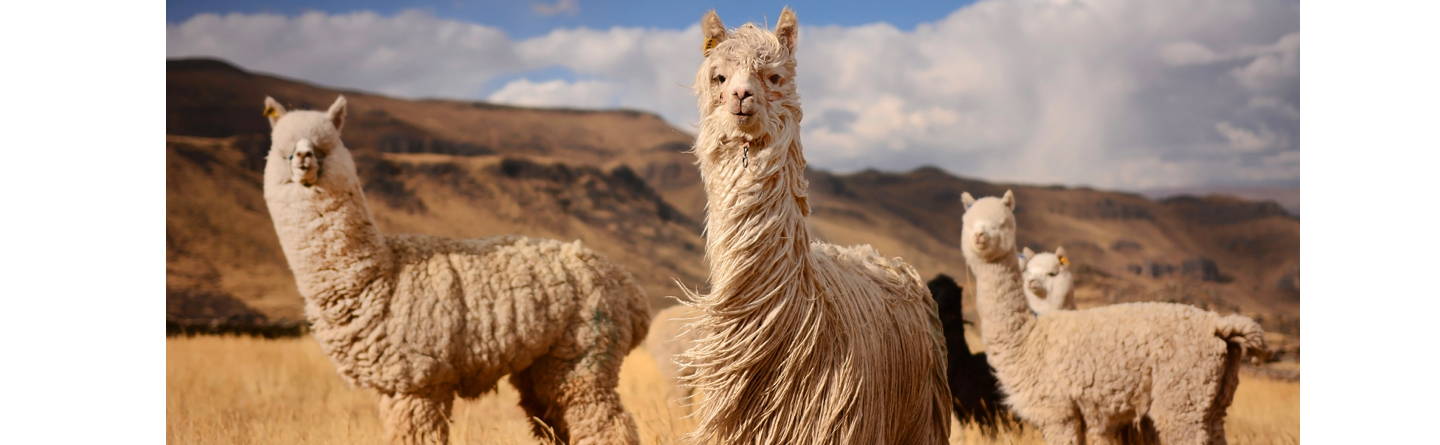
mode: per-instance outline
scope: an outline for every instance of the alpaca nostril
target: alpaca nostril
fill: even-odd
[[[739,87],[732,91],[733,95],[741,100],[752,97],[752,93],[748,87]]]

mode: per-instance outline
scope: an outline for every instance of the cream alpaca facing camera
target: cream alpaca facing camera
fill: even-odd
[[[1039,318],[1032,314],[1023,295],[1020,268],[1013,255],[1015,238],[1014,195],[1007,191],[1003,198],[988,197],[977,200],[965,192],[961,250],[976,281],[982,339],[1008,405],[1022,419],[1038,427],[1049,444],[1108,444],[1116,442],[1116,434],[1148,416],[1164,444],[1224,444],[1224,417],[1238,383],[1238,367],[1246,350],[1263,354],[1264,342],[1260,325],[1240,315],[1223,316],[1186,305],[1163,303],[1131,303],[1074,311],[1056,311]]]
[[[1074,278],[1070,270],[1070,263],[1063,247],[1059,247],[1054,253],[1047,252],[1038,254],[1026,247],[1019,258],[1027,303],[1031,310],[1040,315],[1057,310],[1075,310],[1073,298]]]
[[[950,420],[950,402],[945,369],[945,342],[935,305],[917,272],[901,260],[882,257],[870,246],[842,247],[811,241],[804,218],[810,211],[799,125],[802,115],[795,85],[797,23],[794,13],[785,9],[773,33],[749,24],[727,31],[713,10],[702,19],[704,59],[695,79],[701,123],[694,149],[707,195],[705,235],[711,292],[704,295],[689,294],[698,315],[687,327],[695,342],[680,358],[686,382],[706,395],[695,406],[699,425],[692,438],[704,444],[945,444]]]
[[[450,411],[455,396],[473,398],[494,388],[499,379],[509,374],[527,414],[545,421],[561,439],[586,444],[638,443],[637,431],[615,392],[622,359],[645,335],[649,320],[644,296],[629,274],[579,244],[511,236],[472,240],[457,240],[419,235],[388,235],[380,233],[371,216],[350,154],[340,139],[347,104],[341,96],[327,112],[289,111],[269,97],[265,113],[274,127],[264,178],[264,196],[287,260],[303,297],[313,334],[347,383],[379,391],[381,417],[392,443],[447,444]]]

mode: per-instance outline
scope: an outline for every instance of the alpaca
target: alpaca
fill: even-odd
[[[937,304],[947,346],[948,356],[947,364],[949,385],[955,415],[961,423],[972,423],[980,427],[984,434],[993,436],[1004,421],[1014,420],[1003,402],[1003,397],[992,367],[988,364],[985,353],[972,353],[965,336],[964,325],[970,323],[963,319],[962,288],[948,275],[940,274],[926,284]]]
[[[713,10],[702,19],[704,58],[695,83],[701,122],[694,150],[707,198],[705,234],[710,290],[704,295],[685,290],[699,315],[687,327],[696,341],[679,359],[688,374],[685,383],[706,394],[694,407],[699,424],[690,438],[698,442],[732,444],[944,444],[949,434],[950,406],[945,366],[945,345],[936,309],[916,271],[899,259],[882,258],[871,246],[840,247],[812,240],[804,219],[810,211],[799,125],[802,114],[795,87],[797,22],[794,12],[783,9],[773,33],[751,24],[727,31]]]
[[[1073,299],[1074,279],[1069,266],[1070,262],[1063,247],[1058,247],[1054,253],[1036,253],[1026,246],[1020,257],[1020,266],[1024,285],[1023,289],[1028,305],[1032,311],[1039,315],[1058,310],[1075,310],[1075,305]]]
[[[691,306],[680,304],[665,309],[656,314],[651,323],[649,333],[645,340],[646,349],[651,355],[660,373],[670,385],[669,398],[683,404],[687,403],[694,393],[693,389],[683,384],[685,369],[676,362],[677,357],[694,343],[693,334],[684,329],[684,323],[697,317],[697,311]]]
[[[964,207],[961,248],[968,266],[975,277],[982,338],[1009,407],[1022,419],[1038,427],[1049,444],[1114,444],[1118,432],[1147,418],[1164,444],[1224,444],[1224,417],[1238,383],[1238,367],[1245,351],[1264,354],[1263,332],[1255,320],[1239,315],[1223,316],[1187,305],[1164,303],[1129,303],[1075,311],[1057,311],[1038,317],[1031,313],[1023,296],[1020,270],[1013,256],[1015,240],[1014,194],[1007,191],[1003,198],[988,197],[978,200],[966,193],[961,196]]]
[[[430,236],[381,234],[371,215],[350,153],[339,137],[347,111],[343,95],[326,111],[290,111],[268,96],[265,113],[273,129],[264,175],[264,195],[285,256],[301,293],[314,336],[348,384],[378,391],[381,418],[392,443],[447,443],[453,397],[473,398],[492,389],[506,374],[519,392],[524,410],[550,427],[535,425],[536,433],[549,432],[575,443],[638,443],[638,434],[615,389],[622,360],[648,330],[648,308],[641,290],[627,272],[579,244],[512,236],[473,240],[456,240]]]

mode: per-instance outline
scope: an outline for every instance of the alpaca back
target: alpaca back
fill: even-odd
[[[354,382],[384,391],[405,392],[438,385],[457,385],[460,396],[472,397],[489,390],[503,376],[524,368],[541,355],[591,359],[600,367],[618,367],[627,352],[643,340],[649,321],[643,293],[630,275],[579,244],[512,236],[462,240],[422,235],[387,235],[396,262],[394,273],[371,282],[368,298],[383,300],[383,316],[372,317],[376,322],[352,327],[349,343],[327,349],[341,374]]]
[[[812,252],[817,264],[819,290],[834,306],[836,320],[829,335],[846,335],[850,340],[848,357],[858,362],[849,382],[861,381],[881,383],[867,386],[860,396],[865,406],[886,408],[869,410],[870,417],[893,416],[887,419],[861,419],[875,433],[857,436],[857,443],[869,443],[869,439],[888,440],[894,443],[943,443],[947,437],[952,405],[948,383],[945,340],[935,301],[927,297],[928,291],[915,269],[899,259],[883,258],[869,245],[844,247],[815,242]]]
[[[1095,409],[1137,417],[1144,416],[1156,397],[1203,390],[1196,385],[1220,380],[1234,365],[1229,361],[1231,344],[1215,334],[1223,318],[1209,311],[1182,304],[1148,302],[1120,304],[1075,311],[1058,311],[1039,317],[1033,331],[1020,351],[1002,358],[1006,364],[995,366],[1003,389],[1016,411],[1024,415],[1038,398],[1061,397],[1075,400],[1082,410]]]

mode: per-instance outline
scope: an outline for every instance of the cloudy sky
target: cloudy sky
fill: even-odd
[[[641,109],[657,112],[679,128],[693,131],[697,116],[689,84],[700,61],[698,19],[705,10],[716,8],[727,25],[773,22],[783,4],[793,6],[800,20],[799,87],[806,113],[803,138],[811,164],[843,172],[868,167],[902,171],[926,164],[985,179],[1137,190],[1218,187],[1299,187],[1299,3],[1293,0],[983,0],[976,2],[863,1],[848,5],[820,1],[756,2],[598,2],[594,0],[391,2],[309,0],[296,2],[172,1],[167,2],[167,57],[218,56],[250,69],[330,85],[408,97],[439,97],[540,106]]]

